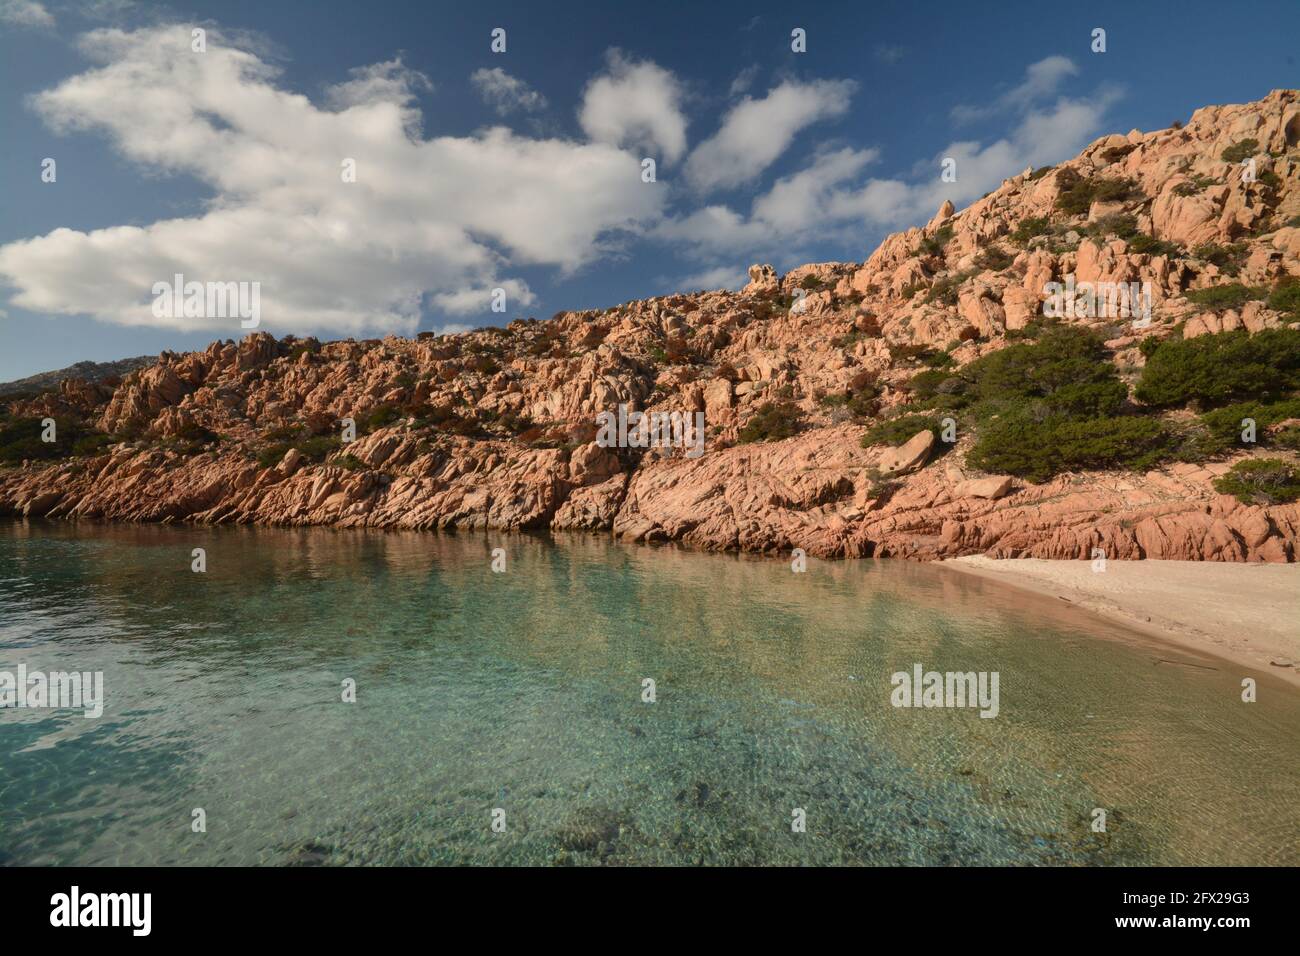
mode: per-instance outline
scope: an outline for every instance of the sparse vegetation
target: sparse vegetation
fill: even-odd
[[[975,261],[975,265],[978,270],[999,272],[1009,267],[1014,260],[1014,256],[1007,252],[999,246],[991,245],[980,252]]]
[[[950,223],[938,228],[933,236],[925,238],[919,247],[922,254],[937,256],[941,255],[945,246],[950,242],[955,231]]]
[[[796,406],[786,403],[774,403],[768,402],[761,405],[738,434],[738,440],[741,444],[779,440],[791,437],[798,431],[801,423],[801,416]]]
[[[1188,301],[1214,311],[1223,311],[1229,309],[1239,309],[1247,302],[1265,298],[1266,291],[1259,287],[1249,287],[1237,282],[1186,292]]]
[[[1235,243],[1227,245],[1209,243],[1199,245],[1194,248],[1192,254],[1196,257],[1214,265],[1223,273],[1233,277],[1237,276],[1248,254],[1248,246],[1243,243]]]
[[[1197,194],[1209,187],[1218,183],[1214,178],[1200,174],[1196,174],[1189,177],[1187,181],[1177,184],[1173,190],[1174,194],[1181,197],[1189,197]]]
[[[1182,250],[1178,244],[1165,240],[1161,240],[1146,234],[1139,234],[1128,240],[1128,251],[1140,254],[1148,254],[1154,256],[1167,256],[1171,257],[1179,254]]]
[[[1225,162],[1236,164],[1256,154],[1259,147],[1258,141],[1253,138],[1246,138],[1224,149],[1221,154],[1221,159]]]
[[[0,463],[17,464],[24,460],[53,460],[96,453],[105,445],[115,440],[74,418],[55,416],[55,442],[45,442],[40,439],[44,430],[42,423],[43,416],[8,417],[0,418]]]
[[[1235,463],[1229,472],[1214,481],[1214,486],[1219,493],[1232,495],[1245,504],[1269,506],[1293,502],[1300,499],[1300,465],[1280,459],[1248,459]]]
[[[1034,238],[1050,234],[1052,230],[1051,221],[1046,217],[1026,217],[1019,222],[1015,230],[1010,233],[1009,237],[1012,242],[1021,246],[1026,246]]]
[[[931,430],[938,439],[940,432],[941,424],[938,416],[918,414],[905,414],[878,422],[865,433],[860,443],[863,448],[884,445],[895,446],[907,441],[923,430]]]
[[[1133,198],[1137,192],[1136,184],[1132,180],[1096,177],[1092,178],[1083,178],[1075,174],[1072,179],[1068,177],[1062,177],[1062,190],[1055,203],[1055,208],[1068,215],[1074,216],[1087,214],[1093,202],[1124,202]]]

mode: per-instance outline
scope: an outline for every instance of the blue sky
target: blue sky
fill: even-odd
[[[1041,3],[468,3],[303,1],[143,4],[120,0],[0,0],[0,381],[89,359],[195,348],[243,334],[236,319],[156,319],[150,309],[152,283],[182,271],[187,279],[261,282],[264,330],[331,337],[474,327],[686,289],[737,285],[750,262],[862,261],[886,233],[926,221],[946,196],[962,206],[1025,167],[1059,161],[1104,133],[1164,127],[1202,105],[1256,100],[1275,88],[1296,86],[1300,3]],[[939,181],[944,156],[957,159],[957,183]],[[493,288],[506,289],[507,313],[489,311]],[[204,54],[189,46],[195,26],[208,30]],[[791,51],[791,29],[806,30],[806,53]],[[1106,29],[1106,53],[1089,49],[1095,27]],[[342,159],[356,159],[357,182],[343,183]],[[41,162],[56,159],[57,181],[41,182]],[[495,27],[506,29],[506,52],[489,49]],[[643,159],[656,161],[656,183],[641,181]]]

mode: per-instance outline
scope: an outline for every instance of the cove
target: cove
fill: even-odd
[[[1236,671],[1160,663],[1184,654],[1072,609],[930,565],[887,561],[813,562],[799,575],[783,560],[617,544],[602,537],[531,538],[517,535],[0,522],[0,671],[103,672],[103,712],[0,709],[0,864],[730,864],[963,865],[1300,864],[1300,773],[1294,729],[1300,725],[1300,693],[1259,673],[1259,702],[1243,706]],[[1001,675],[996,718],[967,707],[893,707],[891,676],[921,666],[936,673]],[[194,547],[206,549],[206,573],[189,570]],[[1106,832],[1091,830],[1094,808],[1106,809]],[[505,573],[491,571],[493,549],[506,551]],[[203,808],[207,832],[190,830],[194,809]],[[341,700],[345,680],[356,681],[356,704]]]

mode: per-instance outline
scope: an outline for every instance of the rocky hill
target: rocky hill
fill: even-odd
[[[0,443],[0,512],[67,518],[393,527],[587,530],[704,548],[930,558],[976,553],[998,556],[1150,558],[1293,561],[1300,527],[1300,187],[1300,93],[1277,90],[1257,103],[1202,108],[1183,127],[1103,137],[1066,164],[1023,172],[959,213],[947,203],[926,226],[891,235],[862,263],[807,264],[783,275],[756,265],[746,289],[678,294],[448,336],[329,342],[256,334],[190,354],[167,354],[113,386],[68,380],[54,393],[9,404]],[[704,413],[705,450],[609,448],[597,441],[597,416],[622,404],[640,411]],[[1147,316],[1116,312],[1115,299],[1087,309],[1090,284],[1144,291]],[[1055,282],[1072,288],[1061,319],[1045,315]],[[60,422],[58,442],[41,444],[33,431],[45,415]],[[356,422],[356,441],[343,441],[342,419]]]
[[[32,396],[58,387],[61,382],[68,379],[77,379],[93,383],[106,382],[116,385],[115,379],[119,379],[133,371],[152,364],[156,361],[157,356],[140,356],[136,357],[106,362],[82,361],[62,369],[40,373],[20,379],[0,384],[0,397]]]

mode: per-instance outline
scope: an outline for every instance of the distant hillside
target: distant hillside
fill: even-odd
[[[60,381],[70,378],[96,383],[113,376],[124,376],[134,370],[153,364],[157,356],[138,356],[109,362],[99,362],[83,361],[59,370],[40,373],[22,379],[0,384],[0,396],[40,392],[57,387]]]

